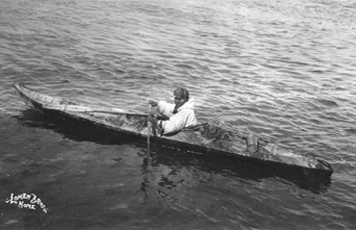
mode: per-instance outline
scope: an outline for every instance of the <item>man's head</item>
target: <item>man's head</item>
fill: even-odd
[[[189,94],[188,90],[187,90],[184,88],[177,88],[174,92],[174,101],[176,105],[176,109],[177,109],[183,105],[183,104],[189,100]]]

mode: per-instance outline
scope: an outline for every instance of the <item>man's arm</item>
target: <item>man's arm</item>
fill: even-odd
[[[175,133],[179,131],[185,127],[185,117],[183,112],[180,112],[170,117],[170,119],[165,121],[158,121],[158,125],[162,128],[163,132],[164,135],[172,133]]]
[[[174,104],[168,103],[164,101],[159,101],[157,104],[157,110],[159,114],[160,112],[160,114],[165,116],[165,117],[169,118],[173,116],[173,113],[172,112],[175,106]]]

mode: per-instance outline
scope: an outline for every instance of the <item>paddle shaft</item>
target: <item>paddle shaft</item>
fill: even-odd
[[[150,120],[151,116],[152,116],[151,111],[152,106],[150,103],[148,106],[148,113],[147,128],[147,140],[148,148],[149,150],[150,140],[151,132],[152,124]]]

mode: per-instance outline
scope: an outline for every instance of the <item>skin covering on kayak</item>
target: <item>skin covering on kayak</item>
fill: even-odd
[[[314,157],[298,154],[285,150],[265,141],[259,140],[257,151],[248,151],[246,147],[246,137],[248,140],[248,134],[238,131],[225,130],[215,125],[207,124],[200,124],[195,127],[183,130],[173,135],[167,136],[160,136],[152,126],[151,137],[167,146],[178,146],[178,148],[193,148],[194,150],[202,153],[207,152],[213,152],[217,154],[223,154],[236,157],[240,160],[253,161],[265,164],[287,165],[287,166],[304,168],[309,170],[316,171],[330,177],[333,171],[329,164],[323,160]],[[147,139],[148,133],[148,115],[144,113],[138,112],[128,111],[120,109],[85,105],[63,99],[59,97],[54,97],[42,94],[28,88],[20,82],[13,85],[28,106],[43,113],[56,114],[62,116],[68,116],[75,119],[84,120],[109,129],[138,136]]]

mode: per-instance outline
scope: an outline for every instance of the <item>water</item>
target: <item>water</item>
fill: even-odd
[[[122,1],[2,0],[0,8],[0,125],[0,213],[0,229],[354,229],[356,225],[355,169],[356,129],[355,74],[356,42],[356,4],[351,1],[314,0],[260,1],[233,0],[183,1]],[[197,107],[199,119],[213,121],[223,126],[250,130],[284,148],[303,154],[320,157],[330,163],[335,171],[329,184],[304,186],[280,177],[257,172],[262,170],[236,164],[225,159],[207,159],[202,156],[153,147],[152,162],[146,160],[146,145],[138,140],[65,121],[50,119],[27,109],[11,85],[21,80],[41,92],[89,104],[146,111],[148,98],[171,100],[173,88],[180,86],[187,87],[198,102]],[[38,207],[33,210],[6,203],[10,196],[23,193],[34,194],[42,200],[49,212]]]

